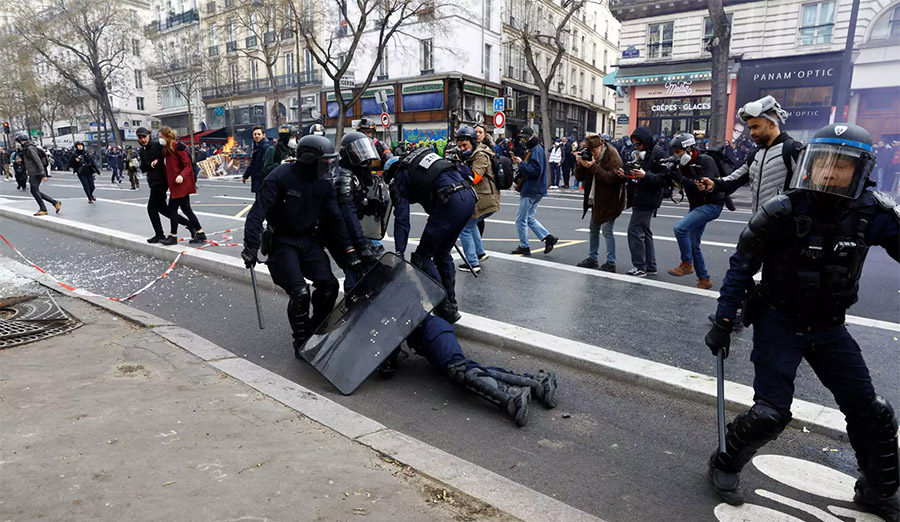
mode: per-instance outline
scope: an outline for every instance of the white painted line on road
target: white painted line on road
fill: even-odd
[[[221,195],[217,196],[214,196],[214,198],[223,199],[228,199],[244,201],[254,201],[255,198],[252,195],[248,197],[240,197],[230,196]]]
[[[727,243],[710,241],[705,241],[701,240],[701,245],[715,246],[719,247],[730,248],[736,248],[736,244]],[[677,242],[677,238],[666,236],[654,235],[652,239],[657,239],[665,241]],[[614,235],[623,237],[627,237],[627,232],[623,232],[615,231]],[[574,230],[577,232],[581,232],[588,233],[590,229],[583,228]]]
[[[234,216],[225,215],[223,214],[211,213],[199,211],[194,211],[195,214],[199,216],[215,217],[216,218],[226,219],[239,222],[243,222],[246,221],[242,218],[237,218]],[[146,208],[146,204],[124,201],[109,199],[100,201],[100,203],[105,202],[137,207]]]
[[[515,221],[510,221],[494,219],[489,218],[484,220],[488,223],[492,223],[508,225],[516,225]],[[410,212],[410,216],[414,216],[429,217],[429,214],[422,212]]]

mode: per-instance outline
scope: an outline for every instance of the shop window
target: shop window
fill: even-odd
[[[890,9],[887,14],[881,17],[874,25],[870,35],[869,40],[879,40],[900,37],[900,5]]]
[[[777,99],[781,106],[793,108],[806,107],[829,107],[832,105],[833,91],[833,86],[817,86],[813,87],[806,87],[771,89],[761,89],[760,96],[771,95]]]
[[[831,43],[834,21],[835,1],[821,2],[803,5],[801,12],[801,25],[799,31],[799,45],[806,45],[827,44]]]
[[[891,94],[873,92],[864,94],[862,98],[863,100],[864,109],[868,111],[879,110],[889,110],[893,108],[895,96]]]
[[[701,46],[701,52],[707,52],[708,46],[714,35],[714,28],[712,20],[710,17],[704,17],[704,33]],[[729,13],[727,16],[728,24],[733,28],[733,15]]]
[[[671,57],[672,53],[673,39],[673,34],[674,22],[670,22],[659,24],[650,24],[648,27],[648,57],[652,59],[655,58],[666,58]]]

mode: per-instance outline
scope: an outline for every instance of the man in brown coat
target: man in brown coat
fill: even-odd
[[[591,220],[589,230],[589,252],[588,257],[576,265],[585,268],[598,268],[599,235],[603,234],[606,245],[606,262],[599,266],[601,270],[615,273],[616,256],[615,252],[614,223],[626,206],[626,179],[617,172],[623,165],[617,150],[608,144],[609,137],[593,135],[587,138],[582,145],[582,149],[576,155],[575,178],[584,184],[584,217],[591,208]],[[589,151],[592,160],[586,160],[581,156]]]
[[[474,187],[478,197],[473,215],[459,236],[468,265],[463,262],[458,268],[463,271],[469,271],[469,264],[476,273],[481,271],[480,263],[488,257],[484,249],[478,227],[478,223],[500,210],[500,191],[493,174],[491,159],[494,155],[493,150],[484,143],[478,143],[475,129],[467,127],[462,127],[457,130],[455,137],[457,142],[459,159],[465,163],[474,173]]]

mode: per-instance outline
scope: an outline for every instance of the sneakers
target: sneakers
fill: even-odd
[[[93,204],[94,202],[94,200],[93,199],[89,199],[89,204]]]
[[[668,274],[679,277],[682,276],[692,274],[694,273],[694,269],[692,263],[683,261],[678,266],[674,268],[667,271]]]
[[[489,255],[486,253],[484,253],[477,256],[479,262],[483,262],[485,260],[489,259]]]
[[[645,277],[648,273],[644,271],[635,267],[626,272],[626,275],[628,275],[636,277]]]
[[[658,272],[655,268],[653,269],[649,269],[649,268],[645,270],[646,275],[651,276],[655,276],[659,273]]]
[[[601,265],[599,269],[606,272],[612,273],[616,273],[616,264],[607,262],[602,265]]]
[[[705,278],[698,278],[697,288],[704,289],[711,289],[713,286],[713,284],[709,277]]]
[[[166,238],[165,237],[165,236],[160,235],[158,236],[154,236],[148,239],[147,238],[147,243],[154,244],[158,243]]]
[[[597,260],[589,257],[578,263],[576,266],[583,268],[595,269],[599,268],[599,264]]]
[[[35,213],[34,216],[43,216],[48,215],[48,212],[44,210],[42,210]]]
[[[552,185],[548,188],[550,189],[553,190],[557,190],[560,188],[556,185]]]
[[[531,256],[531,252],[529,247],[523,247],[519,246],[514,250],[511,253],[515,255]]]
[[[61,202],[57,201],[54,205],[54,206],[56,213],[59,213],[61,208]]]
[[[161,245],[168,246],[176,245],[178,241],[176,237],[170,235],[159,241],[160,246]]]
[[[464,263],[459,265],[458,268],[460,271],[469,272],[480,273],[482,269],[481,269],[480,265],[473,265],[471,269],[470,269],[468,265]]]
[[[549,254],[553,249],[555,245],[559,240],[559,238],[550,234],[544,238],[545,247],[544,250],[544,254]]]

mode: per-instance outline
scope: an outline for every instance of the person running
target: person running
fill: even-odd
[[[93,204],[96,199],[93,194],[95,190],[94,174],[99,172],[93,157],[86,151],[82,142],[75,142],[75,153],[70,157],[67,167],[73,171],[77,176],[88,199],[89,204]]]
[[[33,143],[25,132],[19,131],[14,138],[19,148],[19,154],[22,158],[24,169],[31,187],[31,194],[35,199],[39,206],[39,211],[33,215],[38,216],[43,216],[48,214],[44,201],[46,201],[53,205],[58,214],[61,207],[61,203],[40,191],[39,187],[42,181],[46,179],[46,166],[48,162],[45,154]]]

